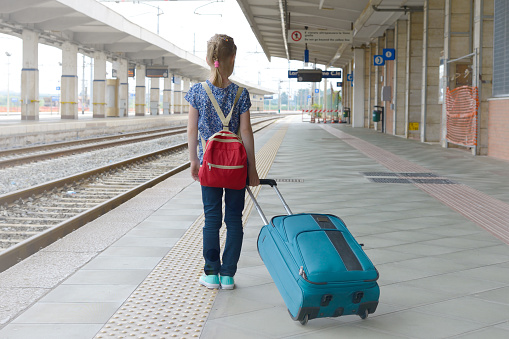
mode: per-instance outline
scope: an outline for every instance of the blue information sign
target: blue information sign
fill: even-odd
[[[347,81],[353,81],[353,73],[349,73],[351,74],[347,74]]]
[[[385,65],[385,61],[383,55],[374,55],[373,58],[374,62],[374,66],[381,66]]]
[[[58,86],[57,85],[56,90],[60,90],[60,86]]]
[[[339,71],[322,71],[322,78],[341,78],[341,70],[337,70]]]
[[[319,89],[315,89],[315,93],[319,93],[320,90]]]
[[[322,78],[341,78],[342,76],[342,71],[340,70],[336,70],[338,71],[322,71]],[[297,78],[298,76],[298,71],[296,70],[289,70],[288,73],[288,78]]]
[[[297,78],[297,75],[298,71],[296,70],[289,70],[288,73],[288,78]]]
[[[393,48],[389,48],[387,49],[383,49],[383,58],[386,60],[395,60],[395,49]]]

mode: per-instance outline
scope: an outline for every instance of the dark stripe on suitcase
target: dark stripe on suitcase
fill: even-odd
[[[348,271],[362,271],[363,269],[357,257],[354,253],[344,237],[342,232],[338,231],[336,227],[331,220],[327,216],[321,215],[311,215],[317,223],[321,229],[324,229],[326,234],[340,256],[345,266]],[[334,231],[326,231],[328,230],[336,230]]]

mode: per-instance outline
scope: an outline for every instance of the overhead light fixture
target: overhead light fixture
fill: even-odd
[[[409,12],[423,12],[425,7],[421,6],[402,6],[398,8],[379,8],[379,6],[373,5],[372,6],[373,10],[377,12],[405,12],[405,14]]]

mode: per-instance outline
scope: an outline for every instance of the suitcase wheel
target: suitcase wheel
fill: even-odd
[[[359,314],[360,318],[363,319],[367,319],[368,317],[369,312],[367,308],[364,311],[364,313]]]
[[[307,313],[304,318],[301,320],[298,321],[302,324],[300,325],[305,325],[307,324],[309,319],[309,315]]]

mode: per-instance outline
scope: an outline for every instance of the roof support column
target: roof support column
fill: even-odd
[[[323,80],[323,102],[322,109],[324,120],[326,123],[328,114],[327,97],[328,81],[325,77]],[[287,98],[287,110],[289,110],[289,95]]]
[[[374,99],[373,106],[381,106],[381,88],[383,84],[382,79],[385,79],[384,75],[383,77],[385,66],[374,66],[375,71],[374,84]],[[383,48],[385,44],[385,37],[378,37],[375,44],[375,55],[383,55]],[[374,122],[374,129],[377,131],[384,131],[383,125],[386,119],[386,113],[384,110],[384,116],[380,118],[383,120],[379,122]],[[369,60],[373,63],[374,61]]]
[[[476,151],[478,155],[488,155],[488,150],[489,144],[488,133],[490,129],[498,128],[498,131],[508,135],[500,130],[500,126],[505,126],[507,132],[507,124],[500,124],[494,115],[489,118],[489,103],[487,99],[491,96],[492,90],[493,68],[493,62],[492,58],[494,43],[494,0],[474,0],[474,7],[473,46],[474,51],[477,51],[477,55],[473,60],[472,78],[473,82],[472,86],[478,87],[478,92],[479,98],[477,147]],[[492,134],[490,140],[497,140],[497,136]],[[506,112],[503,116],[507,116]]]
[[[353,72],[354,80],[353,93],[352,118],[352,127],[364,127],[364,89],[365,57],[365,53],[363,49],[356,48],[354,51],[354,57]]]
[[[150,114],[153,115],[158,115],[159,113],[159,100],[160,94],[159,90],[160,82],[160,78],[151,78],[150,85],[151,83],[150,94]]]
[[[422,68],[423,62],[423,12],[411,12],[409,15],[408,47],[409,53],[409,76],[407,89],[408,105],[408,118],[407,123],[419,123],[421,120],[422,93],[421,93],[423,82],[423,72]],[[424,127],[420,125],[418,130],[414,129],[408,131],[408,138],[419,139],[419,131]]]
[[[366,60],[368,67],[366,68],[369,72],[367,80],[368,82],[368,105],[366,108],[366,112],[365,119],[367,120],[366,125],[368,129],[375,128],[375,124],[372,120],[372,116],[371,113],[375,104],[376,106],[375,95],[377,89],[376,85],[377,81],[376,76],[378,66],[374,66],[374,57],[377,53],[377,45],[374,41],[369,44],[370,55],[368,60]]]
[[[395,27],[395,44],[396,62],[394,66],[394,87],[393,91],[394,113],[394,135],[398,135],[400,136],[405,135],[406,125],[405,115],[406,107],[406,78],[407,70],[406,66],[407,58],[407,20],[397,20]]]
[[[386,88],[385,90],[390,92],[390,98],[384,97],[384,94],[381,93],[381,100],[384,107],[384,127],[385,133],[394,135],[394,107],[393,94],[394,92],[392,87],[394,80],[393,81],[394,76],[395,60],[385,60],[384,75],[383,84]],[[395,29],[390,29],[386,31],[385,44],[385,48],[394,48],[395,33]],[[386,89],[388,88],[391,90]]]
[[[182,79],[183,87],[181,97],[182,113],[188,114],[189,112],[189,106],[185,100],[185,96],[188,92],[190,88],[190,81],[192,81],[188,78],[184,78]]]
[[[422,79],[421,100],[421,119],[420,138],[421,142],[438,142],[441,138],[441,122],[442,106],[439,102],[439,81],[438,77],[440,64],[440,59],[444,44],[444,24],[445,6],[443,1],[430,1],[428,0],[424,2],[423,35]]]
[[[102,52],[94,52],[94,69],[93,102],[93,118],[105,118],[106,104],[106,55]]]
[[[364,127],[369,128],[370,126],[370,117],[371,111],[370,109],[371,105],[371,83],[370,79],[371,73],[371,62],[372,58],[371,53],[371,43],[367,43],[364,48],[364,63],[365,68],[364,77],[364,91],[365,95],[364,106]],[[353,69],[353,64],[351,65],[352,69]],[[353,96],[351,99],[353,100]],[[353,88],[352,91],[353,93]]]
[[[182,84],[182,79],[180,76],[174,75],[174,113],[178,113],[181,114],[182,112],[182,100],[183,102],[182,93],[182,88],[181,90]]]
[[[113,69],[117,70],[117,77],[119,80],[118,96],[118,100],[119,116],[121,117],[128,116],[128,109],[127,111],[128,105],[128,63],[126,59],[120,58],[118,60],[114,61],[113,65]]]
[[[168,74],[170,75],[166,78],[164,78],[163,91],[163,115],[167,115],[171,114],[171,104],[172,100],[171,95],[172,94],[171,89],[172,77],[170,72],[168,69]]]
[[[135,98],[135,116],[145,116],[145,101],[146,89],[145,85],[146,65],[136,65],[136,71],[135,75],[136,79]]]
[[[78,119],[78,87],[77,62],[78,46],[66,41],[62,46],[62,65],[61,88],[61,98],[60,105],[61,119]]]
[[[38,44],[39,34],[29,30],[23,29],[22,33],[23,47],[23,65],[21,77],[21,120],[39,120],[39,81],[38,58]]]

